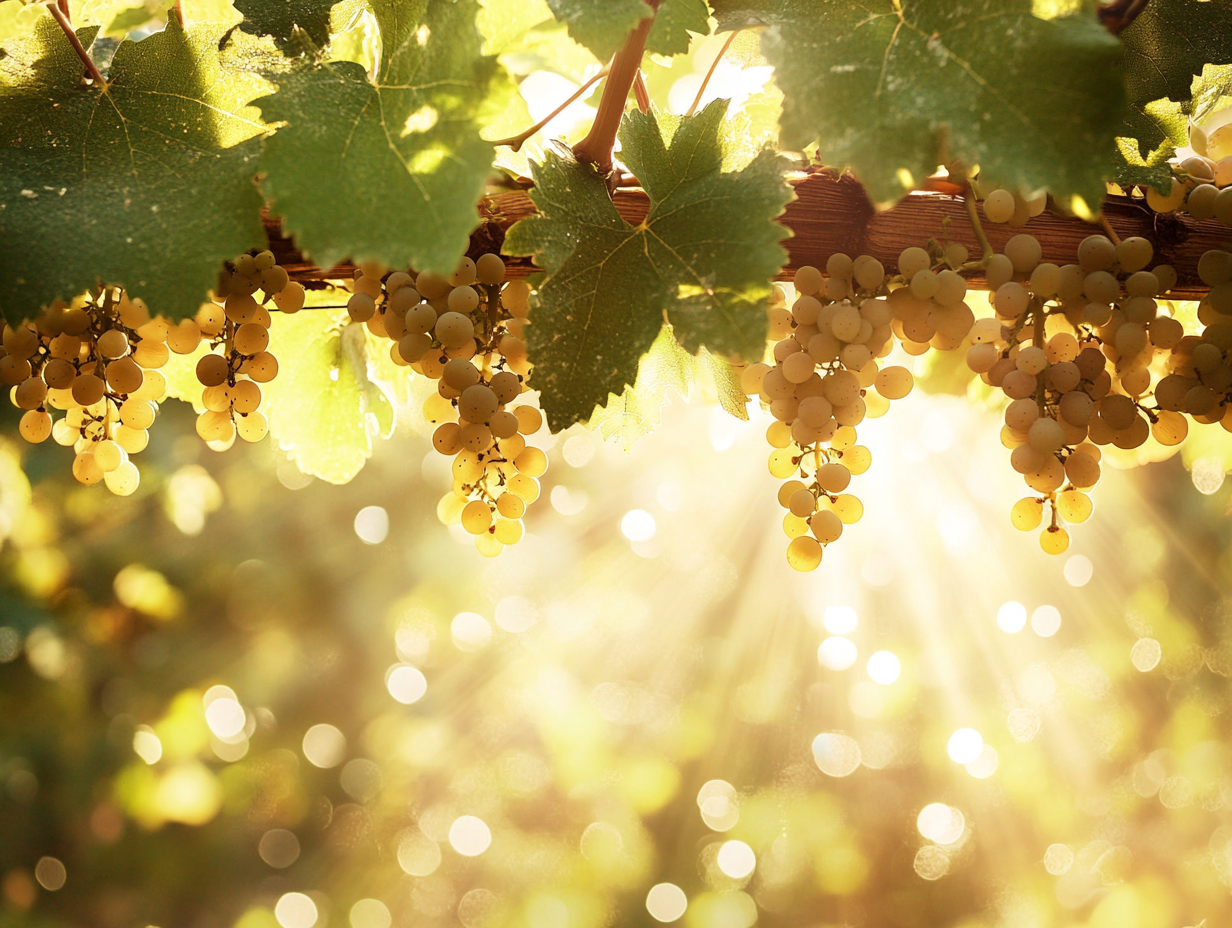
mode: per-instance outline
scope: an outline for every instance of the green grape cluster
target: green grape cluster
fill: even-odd
[[[803,266],[796,272],[793,284],[798,297],[788,311],[783,290],[777,288],[769,312],[774,365],[760,361],[741,370],[741,385],[746,395],[758,397],[774,417],[766,436],[773,449],[769,461],[770,474],[786,481],[779,490],[779,503],[788,510],[782,527],[790,540],[787,549],[788,563],[798,571],[812,571],[821,564],[824,546],[840,538],[844,525],[856,523],[864,514],[861,501],[846,491],[853,475],[864,474],[873,460],[868,448],[857,444],[857,428],[866,417],[884,414],[890,400],[906,396],[914,385],[911,373],[904,367],[879,368],[878,359],[887,355],[894,345],[893,310],[887,298],[885,269],[875,258],[835,255],[828,260],[826,277],[815,267]]]
[[[437,515],[445,525],[459,524],[474,537],[478,552],[492,558],[523,537],[523,513],[540,495],[539,479],[547,469],[548,459],[542,449],[527,445],[525,438],[541,429],[544,420],[538,408],[525,403],[513,405],[527,390],[531,369],[523,336],[530,311],[531,290],[524,280],[505,281],[505,264],[497,254],[483,254],[476,262],[466,257],[452,275],[389,273],[376,266],[362,268],[351,283],[348,311],[354,321],[365,323],[374,334],[392,339],[391,358],[436,382],[438,390],[425,401],[424,416],[437,427],[432,438],[435,450],[452,458],[453,488],[438,502]]]
[[[170,357],[166,341],[171,326],[161,318],[152,319],[145,303],[116,288],[104,287],[66,303],[56,301],[33,321],[15,327],[5,325],[0,353],[0,383],[11,385],[11,403],[24,411],[18,431],[27,442],[40,443],[48,438],[77,452],[71,469],[78,482],[90,486],[102,483],[115,495],[128,496],[138,488],[141,474],[129,457],[143,451],[167,384],[160,369]],[[52,418],[56,410],[65,412],[64,417]]]
[[[967,365],[1007,398],[1001,441],[1011,452],[1010,464],[1036,495],[1020,499],[1010,512],[1013,525],[1026,532],[1044,526],[1039,539],[1043,550],[1058,555],[1070,546],[1066,524],[1086,522],[1093,508],[1089,493],[1100,478],[1101,445],[1134,450],[1153,437],[1164,446],[1179,443],[1187,433],[1187,422],[1177,406],[1159,398],[1170,389],[1167,371],[1185,337],[1181,323],[1163,311],[1157,299],[1174,287],[1177,273],[1167,264],[1147,269],[1154,257],[1152,244],[1138,236],[1114,243],[1104,235],[1090,235],[1078,246],[1075,263],[1062,266],[1042,261],[1040,243],[1028,233],[1011,236],[1001,253],[992,255],[985,265],[995,317],[977,320],[968,336]]]
[[[269,430],[266,416],[259,410],[262,400],[261,384],[271,382],[278,373],[278,360],[268,350],[271,317],[267,304],[284,313],[296,313],[304,306],[305,292],[301,284],[291,280],[270,251],[243,254],[224,266],[210,302],[203,304],[194,318],[182,321],[168,336],[168,343],[176,353],[191,354],[205,341],[210,349],[197,360],[196,376],[202,388],[196,431],[211,449],[222,451],[232,447],[237,437],[252,443],[263,439]]]

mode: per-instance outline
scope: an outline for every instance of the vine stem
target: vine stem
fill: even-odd
[[[694,114],[719,63],[741,30],[737,29],[731,32],[713,61],[704,77],[696,95],[686,114],[686,117]]]
[[[974,234],[981,249],[982,261],[986,262],[995,253],[984,231],[977,212],[975,195],[972,187],[968,183],[963,198],[964,206],[973,229]]]
[[[516,152],[531,137],[554,119],[569,106],[583,96],[594,84],[608,73],[610,66],[605,66],[583,84],[563,102],[546,116],[524,131],[516,136],[496,141],[491,144],[499,146],[507,146]]]
[[[649,112],[651,105],[651,101],[645,81],[643,73],[639,67],[635,77],[633,88],[638,107],[640,112],[645,113]]]
[[[47,8],[57,22],[76,53],[83,63],[87,72],[94,82],[105,89],[107,84],[99,69],[80,42],[73,29],[66,13],[56,1],[47,4]]]
[[[641,20],[628,36],[624,45],[613,58],[594,122],[589,132],[572,150],[579,162],[593,164],[605,177],[612,171],[612,151],[629,92],[639,72],[643,53],[659,4],[659,0],[646,0],[652,15]]]
[[[1112,227],[1102,209],[1098,217],[1099,223],[1108,237],[1114,245],[1119,245],[1122,240]]]

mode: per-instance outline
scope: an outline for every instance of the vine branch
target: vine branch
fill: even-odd
[[[47,8],[60,27],[76,53],[83,63],[86,71],[94,82],[101,87],[105,88],[107,84],[99,69],[81,43],[72,27],[65,10],[60,5],[59,0],[47,4]],[[67,7],[67,0],[64,0],[64,6]]]
[[[685,115],[692,116],[698,107],[710,80],[720,62],[738,34],[742,30],[738,29],[731,32],[707,71],[692,103]]]
[[[659,4],[659,0],[646,0],[652,15],[640,21],[630,33],[624,45],[613,58],[594,122],[589,132],[573,149],[575,157],[581,162],[593,164],[602,175],[607,176],[612,171],[612,152],[628,95],[639,73],[642,56]]]
[[[1096,11],[1102,25],[1114,35],[1118,35],[1128,27],[1146,7],[1150,0],[1113,0]]]
[[[609,66],[605,66],[583,84],[563,102],[546,116],[518,135],[493,142],[497,146],[507,146],[516,152],[531,137],[554,119],[569,106],[583,96],[594,84],[608,73]]]

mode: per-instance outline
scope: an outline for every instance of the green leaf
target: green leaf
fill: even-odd
[[[1157,149],[1144,158],[1140,153],[1137,139],[1120,138],[1116,140],[1118,161],[1113,177],[1114,181],[1123,186],[1138,185],[1151,186],[1162,191],[1170,190],[1173,174],[1169,160],[1175,152],[1175,147],[1170,140],[1165,139]]]
[[[492,105],[498,69],[494,59],[480,56],[474,0],[377,0],[373,7],[381,30],[383,52],[376,83],[353,62],[332,62],[279,77],[279,92],[256,101],[267,120],[288,123],[266,142],[263,155],[264,189],[299,246],[323,267],[345,258],[379,261],[389,266],[450,272],[467,246],[469,233],[477,223],[475,208],[492,161],[493,146],[479,137],[486,106]]]
[[[570,37],[587,48],[598,58],[605,61],[623,46],[630,31],[642,20],[653,14],[645,0],[547,0],[548,5],[558,21],[567,26]],[[663,0],[655,17],[655,22],[647,39],[645,51],[665,55],[683,54],[688,51],[690,40],[688,32],[704,35],[709,34],[709,9],[705,0]]]
[[[270,351],[284,362],[276,379],[263,387],[263,409],[269,417],[271,435],[301,471],[331,483],[342,484],[354,478],[371,455],[374,437],[393,428],[388,399],[368,377],[364,325],[351,323],[345,314],[322,310],[277,317],[270,329]]]
[[[595,408],[587,423],[589,428],[600,433],[604,439],[616,438],[626,451],[641,438],[651,433],[661,423],[661,412],[670,391],[687,400],[693,379],[695,359],[680,346],[670,325],[663,325],[648,351],[639,359],[635,382],[627,385],[619,396],[612,394],[605,405]]]
[[[665,0],[658,11],[646,44],[646,52],[667,55],[685,54],[689,49],[691,40],[689,32],[703,37],[710,33],[709,9],[705,0]]]
[[[297,27],[318,47],[323,47],[330,39],[330,13],[334,0],[235,0],[235,6],[245,18],[240,25],[241,30],[256,35],[272,35],[280,48],[294,47],[296,44],[294,34]]]
[[[725,411],[742,420],[748,420],[747,399],[739,385],[739,378],[731,364],[702,349],[696,357],[685,351],[676,338],[671,325],[664,324],[647,353],[639,361],[635,383],[627,386],[619,396],[611,395],[605,406],[596,407],[586,426],[600,433],[604,439],[616,438],[626,451],[641,438],[651,433],[661,423],[661,412],[671,390],[687,401],[693,384],[698,384],[707,399],[719,403]]]
[[[484,40],[484,54],[500,54],[519,43],[528,31],[541,24],[552,19],[552,12],[545,0],[479,0],[480,8],[477,18],[477,26]]]
[[[1193,78],[1204,73],[1204,65],[1232,63],[1232,4],[1218,0],[1152,0],[1120,37],[1125,49],[1124,71],[1131,105],[1138,106],[1163,98],[1186,104],[1190,103]]]
[[[221,261],[266,240],[259,214],[262,199],[254,185],[261,125],[246,104],[260,83],[255,76],[224,73],[218,64],[217,43],[223,27],[201,27],[188,36],[176,23],[138,43],[127,41],[119,46],[110,69],[111,83],[105,90],[81,85],[82,64],[55,23],[43,20],[35,34],[0,60],[0,263],[0,306],[10,321],[32,316],[55,298],[69,299],[104,280],[146,300],[151,310],[175,319],[194,313],[214,282]],[[96,30],[87,29],[81,37],[88,46]]]
[[[643,19],[650,15],[650,9],[643,0],[546,0],[555,18],[567,27],[570,37],[593,52],[597,58],[605,61],[623,46],[630,31]]]
[[[786,258],[779,242],[790,233],[773,221],[791,196],[775,155],[765,150],[740,171],[723,173],[719,131],[728,101],[718,99],[694,117],[679,118],[629,112],[620,130],[621,157],[638,178],[651,200],[648,216],[636,227],[622,220],[612,203],[605,182],[589,168],[551,152],[535,170],[536,188],[530,193],[541,214],[512,226],[504,243],[507,254],[531,254],[551,274],[542,286],[528,345],[535,368],[533,380],[553,431],[588,418],[595,406],[636,380],[639,357],[648,351],[666,320],[690,354],[704,346],[718,354],[760,359],[766,338],[765,302],[772,278]]]
[[[762,36],[763,51],[776,67],[776,83],[784,93],[783,134],[785,144],[801,149],[820,138],[823,161],[836,167],[850,166],[878,203],[895,200],[944,161],[960,159],[1003,185],[1028,191],[1046,188],[1063,203],[1078,194],[1093,208],[1103,199],[1105,178],[1112,169],[1113,138],[1119,134],[1124,95],[1119,69],[1120,44],[1090,17],[1047,21],[1033,17],[1031,0],[973,0],[959,5],[950,0],[715,0],[716,14],[726,28],[740,27],[755,17],[771,26]]]

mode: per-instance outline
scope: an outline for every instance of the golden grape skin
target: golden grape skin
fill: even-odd
[[[816,539],[807,534],[803,534],[793,539],[787,549],[787,559],[790,566],[797,571],[806,572],[814,570],[820,565],[822,558],[822,546]]]
[[[1011,524],[1020,531],[1030,531],[1038,528],[1042,521],[1043,513],[1043,503],[1038,497],[1024,497],[1015,503],[1011,511]]]
[[[1069,536],[1065,529],[1059,526],[1045,529],[1040,535],[1040,547],[1046,553],[1052,555],[1058,555],[1065,552],[1069,546]]]

